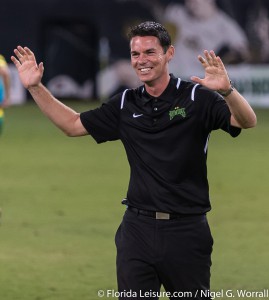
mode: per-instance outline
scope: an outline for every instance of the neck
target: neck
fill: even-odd
[[[145,88],[148,94],[149,94],[154,97],[157,97],[161,95],[164,91],[168,85],[170,80],[170,77],[168,73],[165,77],[160,78],[153,82],[145,82]]]

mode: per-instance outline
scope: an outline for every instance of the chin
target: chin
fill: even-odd
[[[150,82],[154,79],[153,78],[152,76],[148,74],[146,75],[141,75],[141,73],[139,77],[140,81],[141,81],[145,83]]]

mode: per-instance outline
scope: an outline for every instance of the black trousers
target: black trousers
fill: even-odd
[[[117,231],[115,239],[117,250],[117,274],[119,299],[157,299],[164,294],[164,290],[160,291],[161,284],[164,287],[166,296],[170,299],[209,299],[211,257],[213,241],[207,220],[206,215],[189,216],[170,220],[158,220],[126,210],[122,222]]]

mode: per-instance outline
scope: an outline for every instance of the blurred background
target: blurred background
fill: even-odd
[[[60,0],[27,0],[23,2],[16,0],[1,0],[0,37],[0,53],[4,55],[9,62],[14,49],[18,44],[30,47],[35,53],[38,61],[44,61],[45,65],[44,82],[54,95],[60,98],[84,99],[88,100],[97,98],[103,100],[126,87],[133,87],[139,84],[129,64],[129,47],[126,35],[129,26],[148,20],[154,20],[165,24],[171,33],[176,50],[176,55],[170,66],[172,72],[177,76],[188,79],[192,75],[201,75],[201,70],[196,56],[205,49],[213,49],[222,57],[237,88],[249,99],[250,103],[256,106],[269,107],[269,72],[267,67],[269,62],[269,2],[265,0],[149,0],[145,1],[139,0],[72,0],[68,1]],[[25,90],[21,87],[14,69],[10,64],[12,75],[12,103],[24,103],[28,97]]]

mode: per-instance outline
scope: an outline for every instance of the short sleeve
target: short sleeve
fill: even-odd
[[[106,103],[102,104],[102,106],[93,110],[88,111],[80,113],[80,118],[82,123],[85,128],[94,139],[98,143],[106,142],[107,141],[111,141],[119,139],[119,132],[120,110],[120,97],[116,96],[110,100]]]
[[[198,93],[200,100],[200,105],[203,105],[203,115],[207,130],[210,131],[214,130],[221,129],[228,133],[233,137],[238,136],[241,132],[241,128],[234,127],[230,123],[231,117],[231,113],[227,104],[225,100],[217,93],[202,87],[198,89]]]

